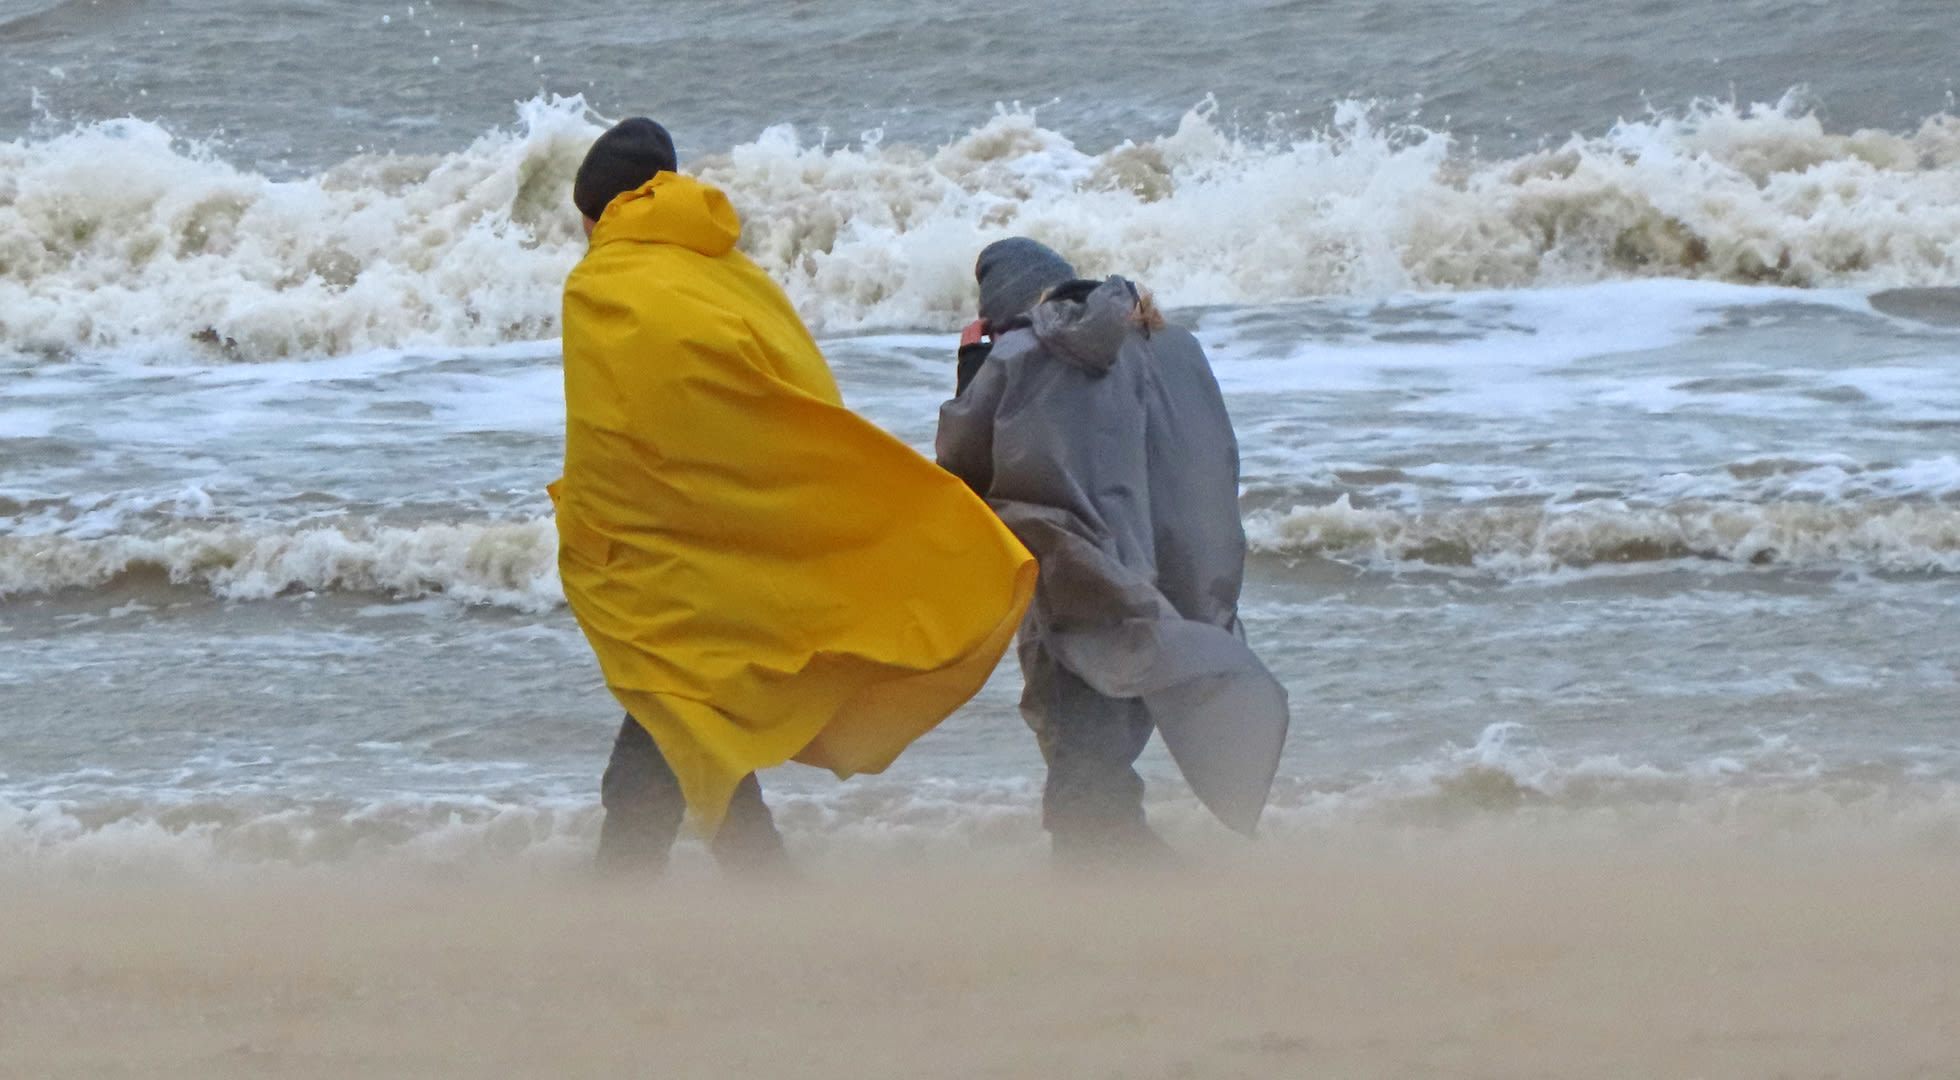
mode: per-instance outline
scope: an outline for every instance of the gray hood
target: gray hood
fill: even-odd
[[[1138,328],[1139,293],[1131,283],[1118,275],[1092,287],[1090,282],[1070,282],[1057,288],[1057,295],[1036,307],[1030,314],[1033,333],[1052,355],[1092,374],[1102,375],[1114,365],[1129,334]]]
[[[1075,279],[1077,275],[1073,267],[1053,250],[1029,238],[1015,237],[989,244],[976,259],[975,276],[979,291],[979,317],[996,335],[1027,314],[1049,289]]]

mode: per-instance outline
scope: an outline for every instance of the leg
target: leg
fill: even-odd
[[[1057,860],[1077,862],[1156,858],[1168,853],[1168,848],[1148,827],[1142,805],[1144,785],[1133,764],[1151,737],[1152,725],[1141,700],[1105,698],[1060,665],[1036,644],[1021,651],[1026,685],[1022,705],[1024,716],[1035,731],[1048,768],[1043,805],[1043,824],[1051,836]]]
[[[603,872],[658,872],[665,867],[670,850],[685,815],[685,804],[677,779],[647,730],[629,714],[618,734],[600,786],[604,813],[596,862]]]
[[[744,777],[733,796],[723,823],[710,844],[710,849],[725,872],[747,876],[776,877],[788,874],[791,868],[782,840],[773,823],[773,818],[762,798],[759,783],[754,773]]]

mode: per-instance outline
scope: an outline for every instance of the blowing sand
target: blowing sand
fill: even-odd
[[[1945,851],[1560,850],[1556,843],[1398,845],[1392,854],[1358,853],[1359,844],[1263,848],[1255,861],[1206,862],[1178,874],[1066,880],[1045,872],[914,872],[815,867],[815,882],[766,892],[701,880],[629,886],[480,872],[447,882],[345,871],[254,882],[0,881],[0,1074],[9,1077],[1431,1077],[1960,1077],[1960,861]]]

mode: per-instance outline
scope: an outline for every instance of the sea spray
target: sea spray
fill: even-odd
[[[206,146],[177,139],[156,124],[127,119],[85,125],[53,138],[0,145],[0,344],[22,352],[65,353],[97,349],[261,359],[418,344],[476,345],[555,336],[559,290],[583,243],[566,196],[577,162],[598,130],[578,101],[553,98],[520,105],[520,130],[490,132],[462,151],[430,158],[360,157],[314,177],[278,182],[223,162]]]
[[[1189,111],[1175,130],[1090,155],[1025,111],[1006,111],[944,146],[811,144],[786,125],[685,166],[726,189],[746,220],[743,248],[782,283],[817,330],[956,326],[972,305],[971,256],[988,241],[1021,232],[1058,246],[1087,273],[1125,272],[1149,283],[1169,305],[1248,304],[1317,295],[1527,287],[1658,276],[1798,286],[1892,287],[1960,282],[1960,119],[1938,113],[1909,133],[1831,133],[1793,98],[1769,107],[1708,103],[1632,121],[1519,158],[1482,160],[1441,131],[1381,122],[1361,103],[1340,106],[1331,127],[1307,138],[1268,143],[1225,132],[1208,106]],[[314,176],[279,182],[237,167],[149,122],[114,119],[0,147],[0,348],[63,355],[104,348],[249,360],[419,345],[475,345],[555,336],[559,285],[584,246],[569,199],[570,174],[601,123],[578,97],[523,102],[517,123],[445,156],[361,156]]]

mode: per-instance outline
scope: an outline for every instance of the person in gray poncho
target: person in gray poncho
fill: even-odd
[[[959,390],[941,409],[936,449],[939,463],[984,496],[1040,563],[1038,593],[1020,632],[1019,656],[1026,682],[1021,708],[1048,762],[1043,818],[1059,858],[1147,855],[1164,847],[1146,823],[1135,760],[1156,729],[1202,802],[1231,828],[1252,834],[1267,798],[1287,726],[1286,693],[1246,645],[1237,615],[1246,545],[1237,507],[1238,451],[1227,411],[1203,351],[1190,333],[1165,325],[1147,296],[1122,277],[1083,282],[1054,251],[1020,237],[990,245],[977,260],[981,319],[962,340]]]

